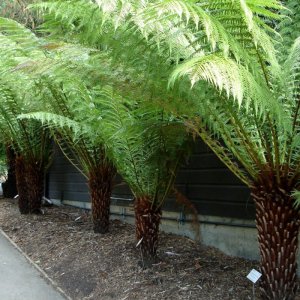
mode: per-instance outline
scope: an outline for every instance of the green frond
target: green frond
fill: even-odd
[[[300,191],[296,190],[293,192],[293,197],[295,200],[294,199],[295,207],[298,208],[299,208],[300,204]]]
[[[284,67],[292,71],[296,71],[299,69],[300,59],[300,32],[299,30],[299,35],[297,39],[294,42],[290,50],[289,55],[285,63]]]
[[[122,97],[109,87],[102,90],[98,95],[101,99],[101,120],[99,120],[99,129],[103,135],[108,155],[110,155],[115,163],[118,171],[129,185],[135,195],[140,196],[146,195],[151,196],[156,205],[161,205],[172,187],[176,172],[183,154],[187,152],[183,150],[188,139],[184,124],[153,104],[140,103],[137,109],[133,108],[129,109],[126,99]]]
[[[295,40],[299,37],[300,33],[300,8],[299,1],[295,0],[289,0],[284,2],[287,8],[287,10],[283,11],[283,15],[284,17],[280,23],[278,25],[278,30],[282,38],[283,39],[278,42],[281,42],[284,49],[290,49]]]
[[[60,36],[63,32],[66,37],[72,40],[72,36],[80,31],[85,31],[85,37],[89,42],[90,44],[95,45],[95,40],[98,40],[98,36],[102,34],[102,24],[104,19],[100,9],[93,1],[79,0],[57,0],[59,1],[39,2],[29,6],[29,8],[39,12],[45,15],[49,15],[49,17],[45,17],[45,23],[40,27],[40,31],[49,33],[49,29],[50,29],[52,36]],[[95,26],[95,22],[97,22],[97,26]],[[84,41],[83,37],[80,41]]]
[[[53,115],[43,116],[55,127],[64,129],[59,133],[66,136],[65,143],[73,146],[71,137],[75,130],[78,138],[74,147],[86,166],[94,162],[91,149],[98,146],[111,158],[136,195],[151,195],[160,204],[168,193],[188,139],[187,128],[201,137],[230,169],[245,183],[250,186],[266,166],[270,167],[279,179],[283,167],[289,170],[299,170],[299,134],[300,130],[299,109],[299,40],[293,41],[293,48],[278,42],[277,28],[283,34],[282,24],[288,20],[284,16],[287,12],[278,1],[254,0],[230,0],[198,1],[178,0],[132,1],[101,1],[68,0],[64,1],[49,1],[34,6],[44,12],[46,22],[42,30],[52,33],[51,37],[75,43],[71,44],[53,41],[54,47],[47,43],[42,48],[43,58],[30,51],[22,56],[22,44],[12,36],[2,34],[3,41],[8,38],[9,45],[6,57],[11,60],[8,67],[3,67],[6,72],[12,65],[16,76],[24,76],[21,82],[31,96],[29,85],[39,88],[34,95],[43,100],[49,114],[58,114],[56,121],[50,121]],[[20,46],[20,63],[11,55],[15,46]],[[5,53],[5,48],[0,46],[0,51]],[[26,84],[25,75],[29,80]]]
[[[22,114],[17,117],[20,119],[33,119],[41,122],[42,125],[55,130],[56,129],[62,129],[67,128],[71,130],[74,134],[74,140],[76,140],[81,135],[83,131],[87,130],[88,129],[83,129],[83,124],[79,124],[79,123],[67,117],[60,115],[48,112],[36,112],[32,113]]]
[[[244,100],[246,103],[245,107],[248,107],[250,102],[254,102],[256,106],[259,103],[260,99],[271,98],[271,94],[268,94],[266,87],[257,83],[252,75],[247,69],[228,58],[226,58],[218,54],[213,54],[200,56],[187,61],[178,66],[172,74],[169,83],[172,87],[177,79],[178,80],[184,76],[188,76],[190,79],[192,87],[199,81],[202,80],[206,81],[216,87],[220,92],[225,91],[228,98],[233,97],[238,103],[240,107]]]
[[[3,35],[4,34],[17,44],[22,45],[23,49],[33,50],[34,49],[41,46],[40,40],[38,39],[32,31],[15,21],[10,19],[0,17],[0,31]]]
[[[239,165],[235,160],[235,158],[232,153],[232,147],[230,147],[231,151],[229,151],[212,135],[201,126],[199,130],[199,125],[194,124],[190,123],[186,123],[186,126],[193,132],[198,134],[201,139],[205,142],[215,154],[232,172],[234,174],[245,184],[248,186],[251,186],[252,182],[251,178]],[[246,170],[249,172],[249,169]]]

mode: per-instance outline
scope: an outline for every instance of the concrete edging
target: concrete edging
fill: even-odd
[[[42,277],[51,285],[64,297],[68,300],[74,300],[66,294],[58,285],[57,283],[48,276],[44,270],[43,270],[18,246],[0,227],[0,232],[13,246],[16,249],[22,254],[22,256],[26,258],[26,259],[30,264],[31,265],[41,273]]]

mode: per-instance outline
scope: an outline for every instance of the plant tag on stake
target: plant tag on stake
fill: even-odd
[[[261,273],[254,269],[252,269],[250,273],[247,276],[248,279],[254,284],[259,280],[262,275]]]
[[[143,236],[138,242],[136,245],[136,248],[140,245],[143,240]]]

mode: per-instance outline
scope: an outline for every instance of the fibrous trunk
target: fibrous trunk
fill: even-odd
[[[29,207],[27,190],[26,171],[26,165],[23,156],[17,156],[16,159],[16,176],[17,188],[19,197],[18,198],[18,202],[19,210],[21,214],[28,214],[29,212]]]
[[[261,186],[253,189],[252,194],[254,198],[256,207],[256,221],[258,232],[258,238],[261,256],[261,268],[262,272],[261,287],[263,299],[276,300],[294,300],[297,289],[297,267],[296,256],[298,244],[299,220],[299,211],[295,209],[291,193],[281,188],[266,189]]]
[[[156,262],[156,256],[157,252],[158,240],[159,226],[161,218],[161,208],[157,207],[153,204],[148,197],[140,197],[135,199],[135,208],[136,230],[136,237],[138,241],[141,241],[139,246],[141,250],[141,253],[144,267],[150,266]]]
[[[109,228],[110,205],[110,201],[112,190],[112,183],[115,173],[113,167],[108,164],[103,164],[90,171],[89,178],[89,187],[91,196],[93,224],[94,232],[103,234],[108,232]]]
[[[22,155],[18,155],[16,159],[16,172],[17,188],[19,197],[18,199],[19,209],[21,214],[36,213],[41,213],[41,203],[44,191],[44,169],[41,163],[36,161],[32,161],[26,160]]]
[[[29,211],[31,213],[40,213],[41,211],[42,198],[44,194],[44,169],[42,163],[41,163],[37,161],[28,162],[28,163],[26,167],[26,173],[28,199]]]
[[[7,167],[7,180],[2,184],[3,192],[3,196],[7,198],[12,198],[17,195],[16,177],[15,170],[16,159],[16,155],[12,147],[7,145],[6,149]]]

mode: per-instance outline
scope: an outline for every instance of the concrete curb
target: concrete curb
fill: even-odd
[[[15,248],[22,254],[30,264],[31,265],[40,272],[43,278],[51,285],[64,297],[68,300],[74,300],[68,296],[58,285],[58,284],[49,277],[45,272],[45,271],[40,268],[17,244],[0,228],[0,234],[2,234],[14,247]]]

